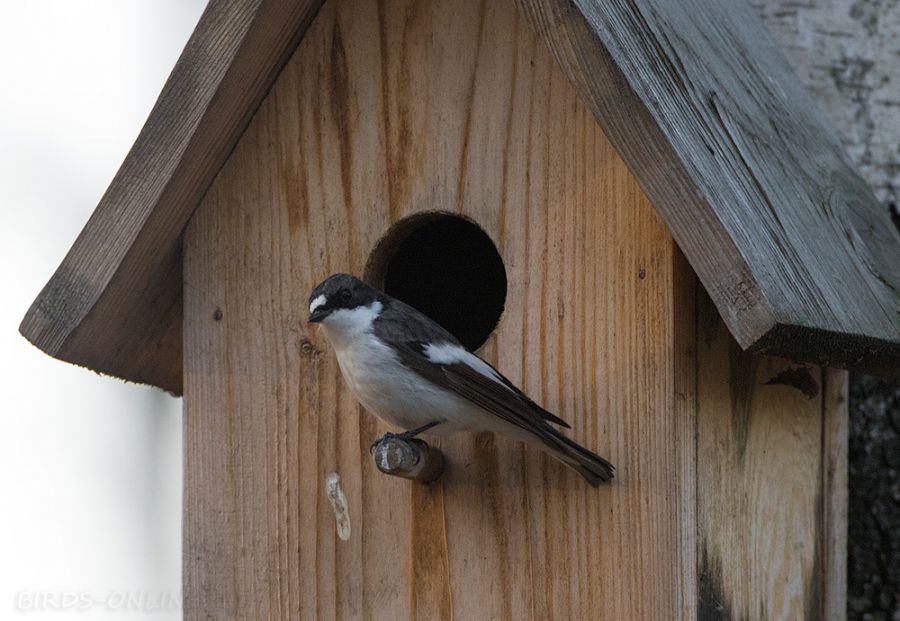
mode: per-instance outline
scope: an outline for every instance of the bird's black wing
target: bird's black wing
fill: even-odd
[[[374,321],[375,335],[394,349],[404,365],[427,380],[456,394],[495,416],[539,438],[550,454],[578,472],[593,486],[613,478],[615,469],[608,461],[563,435],[550,425],[547,421],[570,427],[565,422],[537,405],[490,365],[469,352],[448,332],[425,316],[395,300],[385,298],[384,310]]]
[[[437,364],[429,360],[425,352],[428,345],[451,345],[474,357],[455,337],[438,324],[423,314],[395,299],[389,298],[385,301],[385,310],[376,320],[376,336],[390,344],[399,352],[403,364],[436,384],[453,391],[490,412],[521,426],[528,421],[536,422],[547,421],[570,429],[568,423],[538,405],[491,365],[479,358],[481,362],[493,371],[492,377],[485,375],[470,365],[461,362],[450,364]]]
[[[552,422],[568,428],[567,423],[536,404],[490,365],[483,361],[487,368],[494,370],[496,378],[486,375],[476,368],[462,361],[442,364],[429,360],[425,352],[429,344],[420,342],[405,342],[401,344],[394,343],[403,364],[428,380],[463,397],[487,411],[521,428],[538,434],[547,429],[546,422]]]
[[[547,423],[548,417],[560,421],[518,391],[509,390],[506,386],[507,380],[502,383],[485,375],[476,367],[462,361],[443,364],[431,361],[425,353],[431,343],[409,342],[392,343],[399,355],[403,364],[428,380],[457,394],[480,407],[490,415],[494,415],[540,439],[550,454],[578,472],[593,486],[613,478],[615,469],[610,462],[563,435]]]

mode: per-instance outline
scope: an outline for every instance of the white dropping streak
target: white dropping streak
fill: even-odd
[[[453,364],[462,363],[472,368],[485,377],[509,389],[497,371],[483,360],[459,346],[449,343],[438,344],[430,343],[424,347],[424,352],[430,362],[437,364]]]
[[[349,512],[349,508],[346,497],[340,485],[340,475],[336,472],[332,472],[326,476],[325,481],[326,495],[335,513],[337,535],[343,541],[349,540],[351,532],[351,528]]]
[[[327,297],[323,294],[318,295],[310,304],[309,308],[309,312],[312,313],[318,308],[323,305],[327,303]]]

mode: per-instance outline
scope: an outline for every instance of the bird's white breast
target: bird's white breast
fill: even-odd
[[[453,392],[435,384],[403,365],[397,353],[374,334],[373,324],[382,308],[377,300],[371,305],[350,310],[336,310],[321,323],[326,336],[332,344],[344,378],[354,395],[367,410],[392,425],[404,430],[414,429],[437,420],[446,421],[431,430],[429,434],[444,435],[460,431],[490,431],[515,434],[518,430]],[[476,356],[454,344],[427,346],[425,356],[432,362],[439,364],[463,362],[499,383],[499,378],[492,368]]]
[[[376,302],[367,307],[336,311],[322,322],[322,327],[333,347],[344,378],[352,392],[367,410],[394,426],[407,430],[424,425],[434,420],[455,417],[461,408],[469,407],[467,403],[453,394],[429,382],[403,365],[394,350],[374,335],[372,325],[382,306]]]

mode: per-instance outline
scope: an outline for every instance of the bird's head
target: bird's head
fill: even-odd
[[[329,323],[334,320],[354,314],[347,312],[343,313],[339,311],[352,311],[369,307],[377,300],[378,291],[353,276],[346,274],[334,274],[316,286],[310,296],[309,301],[309,323],[315,323],[322,322]]]

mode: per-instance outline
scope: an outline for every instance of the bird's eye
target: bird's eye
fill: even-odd
[[[349,302],[351,300],[352,296],[352,295],[349,289],[343,288],[339,293],[340,299],[345,302]]]

